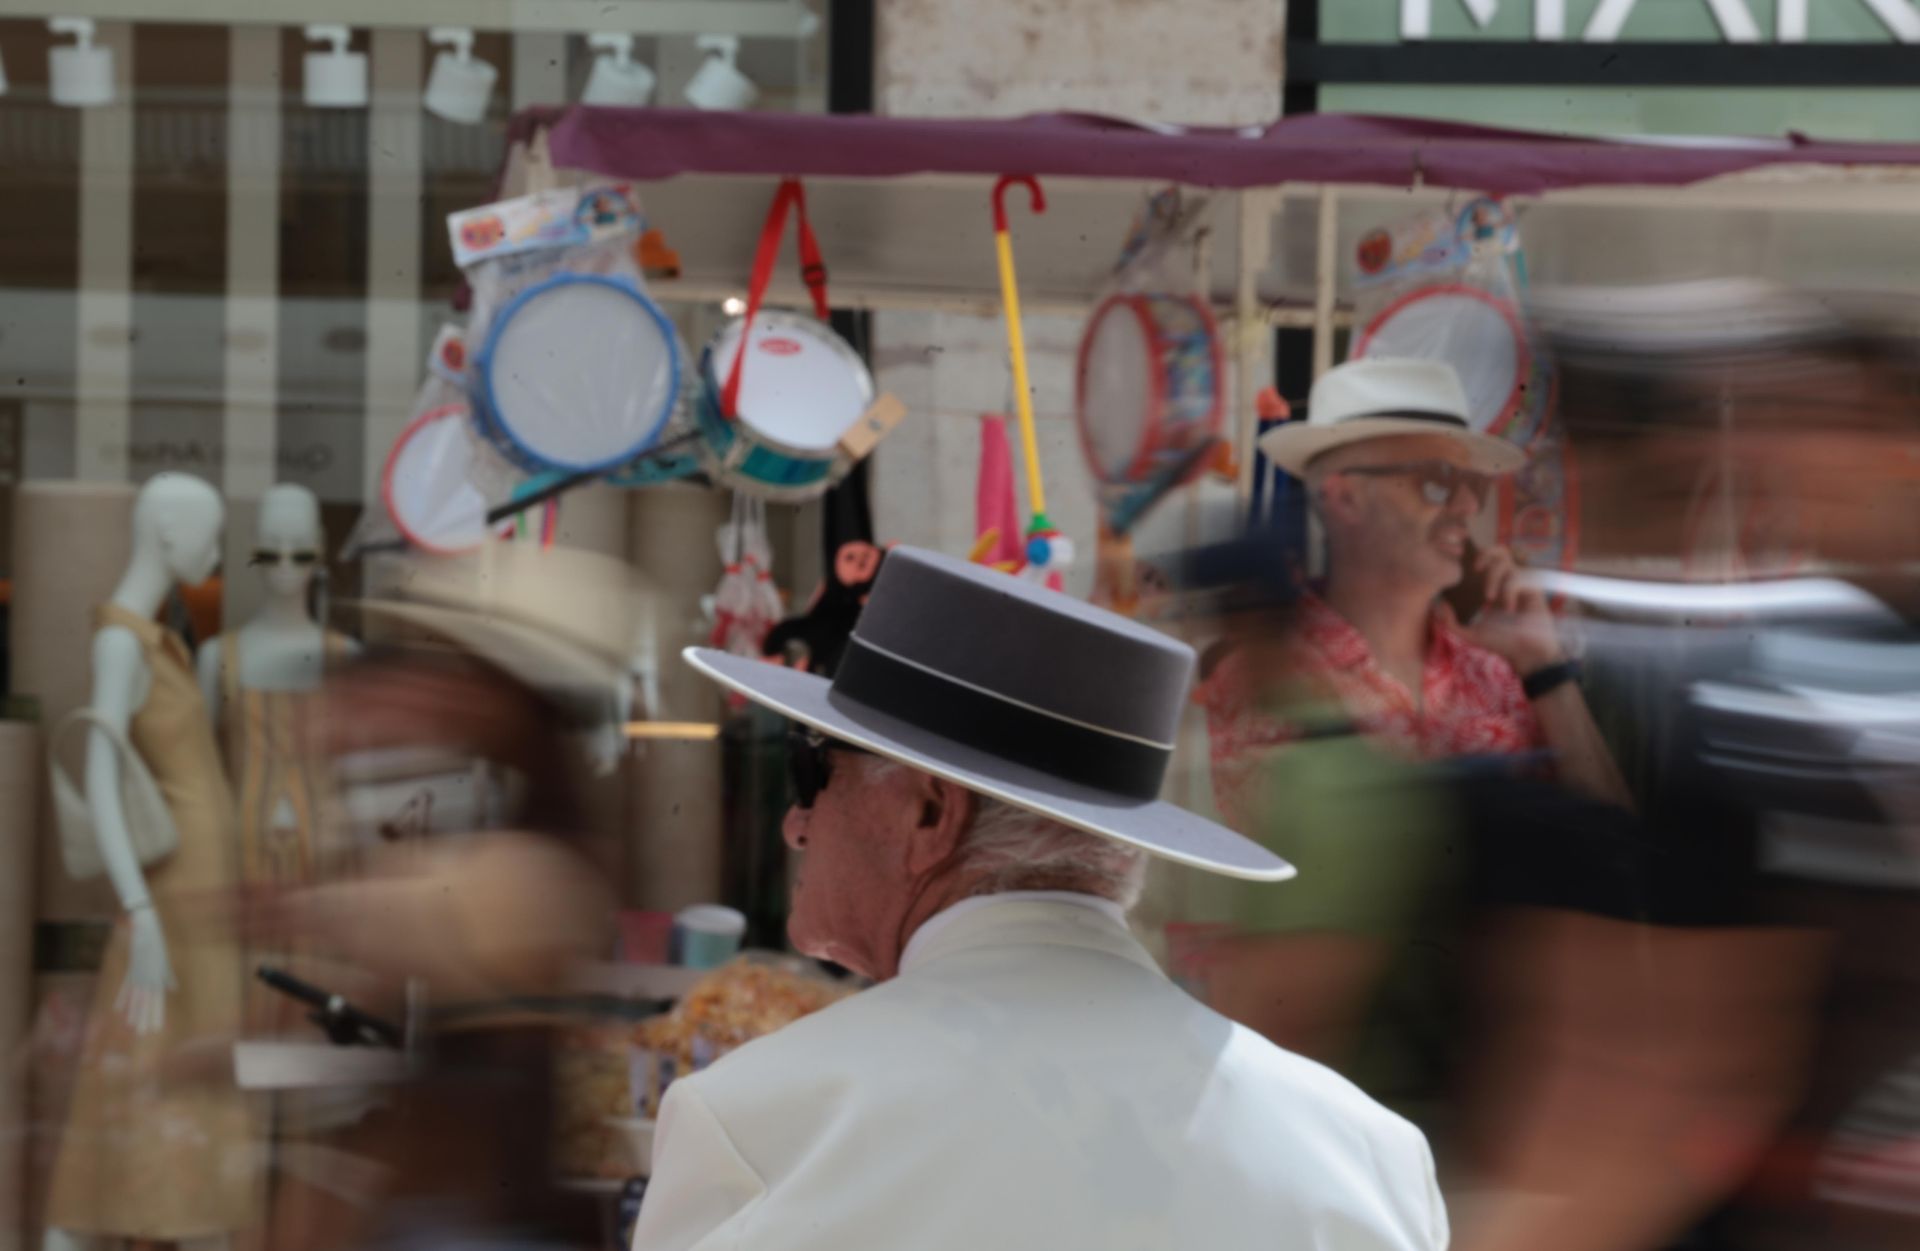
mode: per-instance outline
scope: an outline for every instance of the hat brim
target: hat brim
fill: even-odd
[[[1261,437],[1257,445],[1270,461],[1294,476],[1302,476],[1311,460],[1339,447],[1383,437],[1407,435],[1438,435],[1458,441],[1471,454],[1470,468],[1483,473],[1503,475],[1519,471],[1528,461],[1525,451],[1503,439],[1427,419],[1383,416],[1350,418],[1333,425],[1314,426],[1306,422],[1285,423]]]
[[[358,609],[364,616],[402,623],[438,636],[537,690],[559,691],[608,690],[615,698],[608,707],[617,707],[619,695],[631,680],[627,667],[563,640],[513,621],[440,606],[399,601],[359,600],[345,606]]]
[[[1282,881],[1296,876],[1295,867],[1250,839],[1164,800],[1143,801],[1067,781],[927,731],[834,693],[827,679],[755,659],[704,648],[687,648],[681,654],[693,668],[743,697],[826,734],[1014,806],[1190,867],[1253,881]]]

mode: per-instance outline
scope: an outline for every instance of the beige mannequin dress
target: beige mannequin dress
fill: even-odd
[[[124,915],[116,921],[105,954],[49,1194],[47,1224],[73,1233],[171,1241],[233,1233],[246,1227],[254,1214],[254,1138],[247,1102],[233,1082],[231,1066],[193,1064],[191,1073],[163,1071],[189,1041],[227,1048],[240,1028],[244,976],[239,946],[218,920],[239,879],[234,809],[208,716],[184,643],[156,622],[109,603],[96,610],[96,628],[119,625],[139,638],[151,676],[151,692],[131,723],[129,736],[163,791],[180,832],[179,850],[145,870],[179,987],[166,998],[166,1027],[156,1035],[136,1036],[115,1006],[130,960],[130,928]]]

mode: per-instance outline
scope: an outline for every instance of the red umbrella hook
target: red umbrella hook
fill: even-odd
[[[1024,185],[1030,193],[1031,210],[1038,215],[1046,211],[1046,202],[1043,190],[1035,177],[1031,175],[1006,175],[997,180],[992,193],[994,227],[997,232],[1007,232],[1009,228],[1005,204],[1005,197],[1009,186]]]

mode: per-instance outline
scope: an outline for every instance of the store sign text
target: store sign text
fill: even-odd
[[[1747,0],[1701,0],[1709,9],[1725,41],[1732,43],[1763,43],[1763,32]],[[1860,0],[1897,41],[1904,43],[1920,42],[1920,9],[1913,0]],[[1580,36],[1581,42],[1615,43],[1639,0],[1601,0]],[[1773,38],[1780,43],[1805,43],[1808,39],[1808,13],[1811,0],[1776,0]],[[1560,42],[1567,38],[1567,0],[1534,0],[1533,39],[1540,42]],[[1449,4],[1457,0],[1400,0],[1400,32],[1403,40],[1418,41],[1430,38],[1434,4]],[[1458,0],[1478,27],[1486,28],[1498,14],[1502,0]]]

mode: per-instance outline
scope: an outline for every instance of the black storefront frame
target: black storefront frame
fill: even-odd
[[[1693,42],[1548,43],[1519,41],[1437,40],[1395,44],[1324,43],[1291,35],[1287,47],[1287,84],[1393,84],[1429,86],[1730,87],[1787,88],[1824,87],[1899,88],[1920,84],[1920,46],[1898,43],[1721,44]]]

